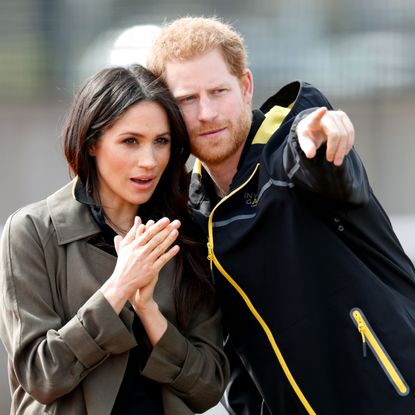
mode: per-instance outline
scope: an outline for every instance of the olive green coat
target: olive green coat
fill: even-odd
[[[0,284],[0,336],[8,353],[9,374],[12,396],[11,414],[105,415],[110,413],[125,371],[129,350],[137,344],[132,329],[133,312],[126,306],[118,316],[98,289],[111,274],[117,258],[88,243],[88,239],[98,233],[99,229],[86,206],[76,201],[72,195],[72,182],[45,200],[31,205],[18,211],[9,218],[4,228],[1,245]],[[143,375],[162,384],[162,397],[166,415],[185,415],[205,411],[216,404],[221,397],[228,378],[228,364],[223,352],[219,310],[210,311],[201,307],[195,312],[185,337],[175,328],[176,318],[171,288],[173,261],[161,271],[155,294],[155,298],[169,323],[167,331],[153,350],[142,371]]]

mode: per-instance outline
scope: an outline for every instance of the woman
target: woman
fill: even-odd
[[[178,109],[166,87],[143,67],[136,65],[129,68],[112,68],[103,70],[91,78],[76,95],[64,132],[65,155],[74,180],[45,200],[23,208],[9,218],[5,227],[1,247],[1,280],[0,334],[9,355],[9,375],[12,393],[12,414],[107,414],[184,415],[204,411],[219,402],[228,378],[228,365],[222,350],[220,315],[205,265],[205,250],[196,241],[201,239],[192,225],[186,205],[186,175],[184,164],[189,152],[188,136]]]

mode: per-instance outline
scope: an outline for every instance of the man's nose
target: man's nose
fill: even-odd
[[[206,96],[201,96],[199,102],[199,111],[198,115],[200,121],[210,121],[214,119],[217,115],[217,111],[216,106],[212,99],[210,97]]]

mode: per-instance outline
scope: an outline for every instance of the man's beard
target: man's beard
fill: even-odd
[[[191,145],[191,151],[194,156],[198,158],[207,165],[217,165],[223,163],[241,147],[245,142],[250,129],[252,117],[251,109],[247,105],[242,111],[239,117],[231,127],[232,137],[225,143],[221,143],[220,148],[206,148],[206,145]],[[221,127],[215,125],[207,126],[205,124],[204,129],[205,131],[217,129]],[[191,133],[193,135],[199,136],[199,131]],[[197,140],[191,140],[193,143]]]

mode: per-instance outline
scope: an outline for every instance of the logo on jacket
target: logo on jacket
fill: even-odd
[[[244,195],[244,199],[246,204],[252,207],[255,207],[257,204],[257,195],[258,194],[254,193],[245,192]]]

